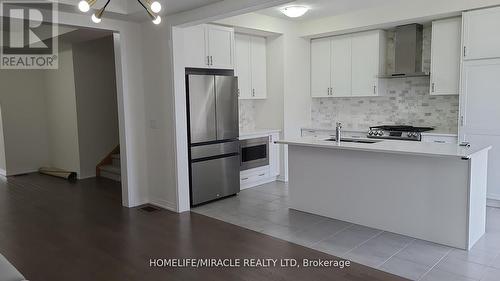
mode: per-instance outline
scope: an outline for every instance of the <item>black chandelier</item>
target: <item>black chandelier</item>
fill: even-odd
[[[144,0],[146,3],[145,5],[141,0],[137,0],[139,3],[146,11],[154,24],[161,24],[161,18],[158,14],[162,9],[161,5],[158,1]],[[98,1],[96,0],[81,0],[78,5],[79,10],[83,12],[88,12],[93,5]],[[107,1],[103,7],[95,12],[91,17],[92,21],[96,23],[100,23],[103,14],[106,8],[111,0],[107,0]]]

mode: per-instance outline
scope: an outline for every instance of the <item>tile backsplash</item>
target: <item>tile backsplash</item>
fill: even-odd
[[[425,126],[434,127],[436,131],[452,133],[456,133],[458,129],[459,96],[430,96],[429,78],[423,77],[417,78],[391,79],[387,80],[387,92],[384,96],[359,98],[327,98],[313,99],[311,115],[313,127],[334,127],[336,122],[342,122],[346,128],[357,130],[367,130],[369,126],[388,124],[404,124],[416,126]],[[423,28],[422,71],[430,72],[431,26],[427,25]],[[387,72],[391,73],[394,69],[394,32],[387,31]]]
[[[357,130],[367,130],[369,126],[388,124],[404,124],[416,126],[425,126],[434,127],[436,131],[454,133],[458,131],[458,117],[459,103],[458,96],[430,96],[429,91],[429,78],[417,78],[389,79],[387,86],[387,92],[386,96],[363,98],[327,98],[313,99],[312,106],[312,125],[318,127],[334,127],[336,122],[342,122],[346,128]]]
[[[239,103],[239,121],[240,131],[251,131],[255,129],[255,118],[254,120],[255,112],[255,102],[252,100],[240,100]]]

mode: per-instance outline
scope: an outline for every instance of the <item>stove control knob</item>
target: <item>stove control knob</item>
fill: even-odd
[[[377,135],[378,133],[378,136],[383,136],[384,134],[384,132],[382,131],[378,131]]]
[[[372,136],[374,133],[371,129],[368,133],[369,136]]]
[[[408,132],[407,135],[407,136],[411,138],[412,136],[413,138],[413,133],[412,132]]]

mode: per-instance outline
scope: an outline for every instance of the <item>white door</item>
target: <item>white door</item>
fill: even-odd
[[[250,46],[251,42],[250,40],[250,36],[246,35],[239,34],[235,34],[235,74],[238,78],[239,98],[242,99],[250,99],[252,91],[251,80],[251,60],[250,53],[251,55]]]
[[[352,96],[373,96],[377,95],[378,76],[379,74],[379,60],[380,52],[379,34],[375,32],[369,33],[361,33],[352,37]]]
[[[351,37],[336,37],[332,39],[331,60],[331,95],[337,97],[347,97],[351,96]]]
[[[499,33],[500,29],[500,7],[493,8],[473,11],[464,13],[464,36],[465,58],[466,60],[473,59],[496,58],[500,58],[500,37]]]
[[[270,136],[269,156],[270,162],[270,176],[273,177],[279,176],[280,172],[280,145],[273,143],[279,140],[279,133],[275,133],[271,135]]]
[[[210,65],[212,68],[225,69],[234,69],[233,55],[234,30],[230,28],[219,26],[211,25],[207,25],[208,48],[208,52],[211,61]]]
[[[500,135],[500,59],[495,60],[473,61],[464,62],[463,77],[463,94],[461,98],[462,114],[464,117],[464,123],[463,130],[465,134],[473,134]]]
[[[205,25],[199,25],[191,27],[184,29],[184,43],[185,63],[187,67],[203,68],[207,68],[209,65],[209,58],[206,52],[206,47],[207,47],[205,35]]]
[[[267,62],[266,51],[266,40],[264,37],[250,36],[251,44],[251,65],[252,87],[252,97],[258,99],[265,99],[267,96],[267,67],[266,60]]]
[[[461,42],[461,18],[453,18],[444,20],[436,21],[432,22],[431,67],[431,95],[458,95],[459,93]]]
[[[461,113],[464,119],[463,125],[460,129],[460,139],[467,141],[474,145],[492,145],[493,147],[489,154],[488,183],[488,193],[500,196],[500,163],[500,76],[500,59],[486,60],[468,61],[464,62],[462,86],[461,107]]]
[[[326,97],[330,96],[331,78],[331,71],[330,67],[331,63],[331,39],[321,39],[317,40],[312,40],[311,43],[311,97]]]

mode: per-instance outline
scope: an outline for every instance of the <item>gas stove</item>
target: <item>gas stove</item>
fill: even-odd
[[[380,139],[407,140],[408,141],[421,141],[422,138],[421,133],[433,130],[433,128],[427,127],[418,127],[399,125],[387,125],[381,126],[370,127],[367,138]]]

